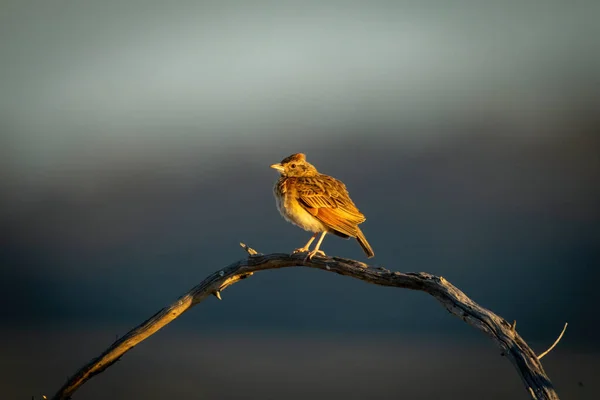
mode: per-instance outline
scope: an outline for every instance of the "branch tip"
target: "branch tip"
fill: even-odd
[[[537,358],[539,360],[549,353],[558,343],[560,341],[564,334],[568,325],[568,322],[565,322],[563,329],[558,337],[554,343],[544,352],[540,354]]]

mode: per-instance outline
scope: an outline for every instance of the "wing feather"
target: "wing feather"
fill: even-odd
[[[334,178],[324,175],[319,175],[315,177],[307,177],[299,178],[297,184],[297,195],[299,203],[312,215],[333,230],[345,236],[349,236],[356,237],[358,232],[357,225],[365,221],[365,217],[357,208],[350,198],[344,184]]]

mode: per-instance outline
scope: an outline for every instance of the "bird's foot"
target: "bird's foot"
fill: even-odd
[[[325,253],[321,250],[313,250],[309,252],[308,253],[304,261],[309,261],[316,255],[323,257],[327,257]]]
[[[303,248],[298,248],[293,251],[292,254],[303,253],[305,253],[309,251],[309,248],[307,247],[301,247]]]

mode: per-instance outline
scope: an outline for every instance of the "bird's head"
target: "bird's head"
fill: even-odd
[[[269,167],[278,170],[282,176],[290,177],[313,176],[318,174],[316,168],[311,164],[306,161],[306,156],[302,153],[297,153],[289,156],[285,158],[279,163],[274,164]]]

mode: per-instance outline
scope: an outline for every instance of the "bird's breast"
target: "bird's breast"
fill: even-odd
[[[274,194],[277,207],[281,215],[288,221],[300,227],[305,230],[313,232],[322,232],[327,230],[326,226],[302,207],[297,198],[297,192],[295,188],[295,178],[281,178],[276,183],[274,187]]]

